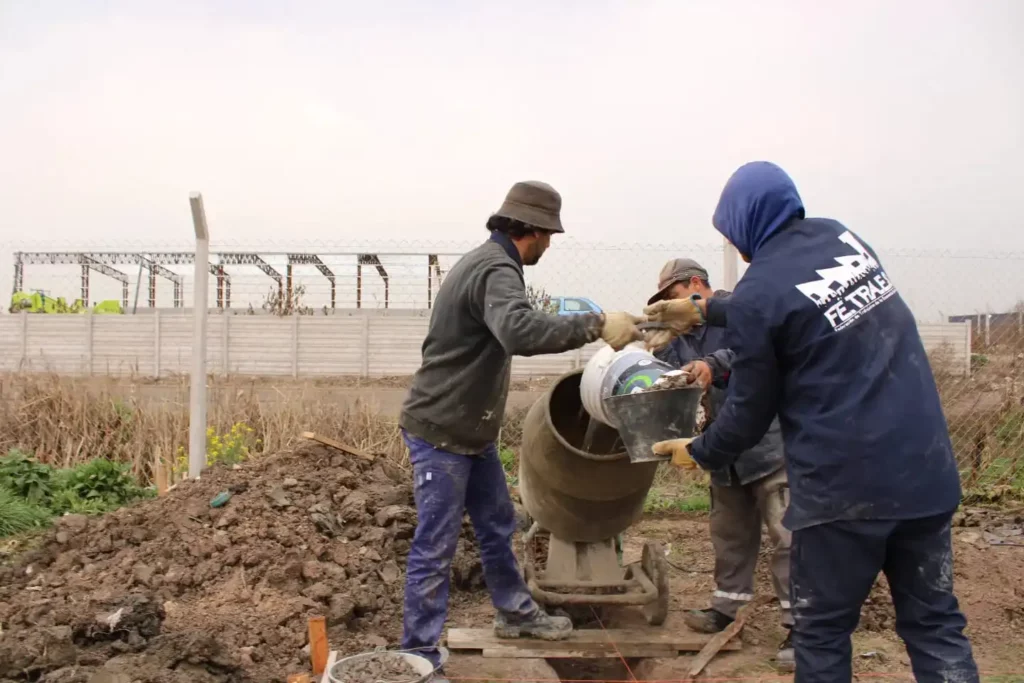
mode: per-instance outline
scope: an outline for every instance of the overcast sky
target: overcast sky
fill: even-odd
[[[777,161],[795,178],[811,214],[837,217],[878,247],[1024,249],[1019,204],[1024,146],[1024,4],[1017,0],[744,1],[490,2],[182,0],[177,2],[0,0],[0,242],[43,239],[112,246],[129,237],[147,243],[177,242],[189,237],[188,192],[203,191],[215,238],[255,246],[266,241],[401,239],[474,240],[513,180],[546,179],[563,193],[566,231],[582,240],[717,244],[710,219],[720,188],[738,164],[760,158]]]

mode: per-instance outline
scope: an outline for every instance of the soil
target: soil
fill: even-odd
[[[329,645],[343,657],[399,644],[405,560],[416,522],[408,473],[385,462],[368,463],[314,444],[298,451],[263,458],[235,469],[215,468],[198,481],[181,484],[166,496],[99,517],[65,516],[30,549],[18,553],[0,571],[0,681],[67,683],[150,681],[157,683],[283,681],[288,674],[308,671],[307,618],[316,615],[327,616]],[[1004,513],[971,508],[959,516],[954,531],[956,588],[980,666],[987,672],[1024,672],[1024,550],[1015,534],[1024,520]],[[660,541],[669,549],[671,597],[667,629],[681,629],[684,610],[706,607],[713,585],[713,553],[704,516],[684,515],[643,520],[625,534],[624,562],[637,561],[644,541]],[[894,628],[894,615],[883,579],[872,591],[854,640],[855,666],[858,672],[906,673],[910,667]],[[775,604],[757,610],[742,633],[743,651],[718,655],[708,667],[708,677],[773,676],[770,660],[784,636]],[[555,671],[541,661],[483,660],[454,652],[446,668],[450,676],[478,677],[485,667],[497,679],[570,677],[626,678],[617,661],[559,662]],[[471,532],[467,524],[453,566],[450,626],[487,627],[493,618]],[[630,672],[640,680],[683,678],[692,657],[629,661]],[[579,628],[646,626],[639,609],[602,609]],[[766,561],[759,563],[756,593],[771,593]],[[212,508],[209,501],[225,490],[233,495],[223,508]]]
[[[146,681],[273,681],[308,669],[307,617],[326,615],[331,647],[350,655],[396,642],[400,632],[405,561],[416,521],[408,474],[386,462],[368,463],[317,444],[289,453],[272,456],[233,469],[215,467],[197,481],[184,482],[164,496],[99,517],[65,516],[31,549],[0,570],[0,681],[87,681],[95,670],[121,672]],[[453,605],[467,598],[460,590],[481,588],[482,573],[468,523],[453,564]],[[212,508],[209,502],[223,490],[233,494],[224,508]]]
[[[409,683],[422,677],[403,657],[391,654],[380,653],[357,659],[333,668],[331,674],[333,678],[346,683]]]

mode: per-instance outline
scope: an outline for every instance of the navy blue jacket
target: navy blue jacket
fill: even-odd
[[[870,519],[912,519],[947,513],[957,508],[961,495],[960,480],[936,386],[913,315],[896,290],[874,251],[840,223],[827,219],[804,219],[803,205],[790,178],[775,165],[759,162],[742,167],[727,183],[713,223],[752,262],[728,302],[727,345],[735,354],[728,398],[712,427],[691,444],[691,455],[705,470],[722,468],[760,440],[777,413],[783,433],[791,498],[785,521],[791,530],[837,520]]]
[[[714,420],[724,405],[728,389],[728,382],[734,355],[725,345],[725,328],[705,325],[677,337],[669,346],[654,354],[658,359],[680,368],[688,363],[698,360],[706,361],[712,371],[712,383],[708,390],[710,409],[709,420]],[[769,430],[757,445],[741,454],[731,465],[711,472],[712,483],[717,486],[747,485],[776,472],[784,466],[784,453],[780,424],[774,419]],[[714,293],[714,299],[724,300],[731,296],[729,292],[721,290]]]

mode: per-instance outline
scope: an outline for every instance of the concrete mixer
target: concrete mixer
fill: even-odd
[[[689,385],[656,392],[655,381],[641,383],[643,391],[622,390],[622,382],[604,381],[609,368],[628,369],[621,363],[615,366],[607,352],[592,359],[586,371],[576,370],[561,377],[530,409],[524,421],[522,445],[519,460],[519,490],[524,509],[533,522],[526,535],[523,569],[530,591],[539,603],[550,606],[640,605],[649,624],[660,625],[666,619],[669,602],[667,564],[663,547],[654,541],[644,544],[640,561],[622,567],[616,549],[616,538],[639,519],[659,463],[649,450],[656,440],[691,435],[702,390]],[[592,417],[581,398],[581,382],[586,372],[607,387],[586,398],[591,407],[599,397],[603,406],[598,420]],[[658,376],[673,370],[667,366],[659,368]]]

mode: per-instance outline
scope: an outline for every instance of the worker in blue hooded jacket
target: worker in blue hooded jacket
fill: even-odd
[[[795,184],[781,168],[766,161],[744,164],[727,182],[713,217],[714,225],[737,249],[749,267],[730,298],[715,315],[727,323],[726,344],[735,353],[728,397],[711,428],[698,438],[667,441],[654,447],[681,466],[718,470],[761,441],[776,413],[781,425],[792,497],[784,522],[792,530],[791,595],[795,624],[793,630],[797,683],[851,681],[851,640],[864,602],[880,571],[887,576],[896,613],[896,630],[905,643],[918,683],[978,681],[978,674],[953,586],[951,519],[961,497],[960,479],[939,397],[915,320],[874,251],[862,239],[833,219],[807,218]],[[680,334],[709,314],[703,301],[660,301],[644,311],[651,320],[669,323]]]

